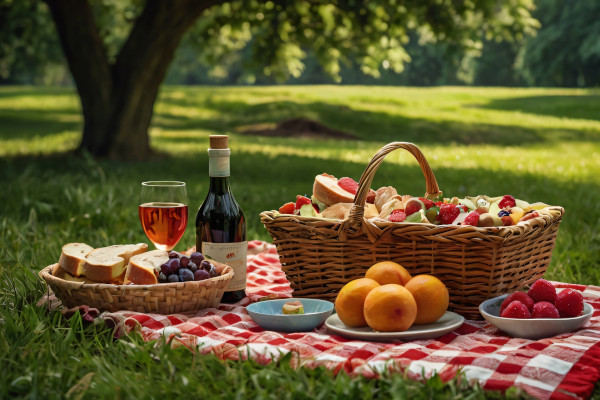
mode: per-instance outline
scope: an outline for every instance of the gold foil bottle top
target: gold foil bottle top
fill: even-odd
[[[227,149],[228,147],[228,136],[226,135],[210,135],[210,148],[213,149]]]

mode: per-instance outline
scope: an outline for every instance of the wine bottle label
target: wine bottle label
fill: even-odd
[[[209,177],[230,177],[230,149],[208,149],[209,159]]]
[[[231,291],[242,290],[246,288],[247,254],[247,241],[242,242],[228,243],[221,243],[203,242],[201,251],[203,255],[218,262],[229,265],[233,269],[234,275],[227,288],[227,291]]]

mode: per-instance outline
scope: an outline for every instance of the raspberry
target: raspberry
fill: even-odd
[[[516,202],[514,197],[510,195],[506,195],[504,196],[503,196],[498,205],[500,209],[511,208],[516,206]]]
[[[512,293],[502,302],[500,310],[500,315],[504,311],[509,304],[514,301],[519,301],[526,306],[531,313],[533,311],[534,301],[524,292],[518,291]]]
[[[506,215],[508,216],[504,216],[500,217],[502,221],[504,227],[505,226],[510,226],[514,225],[514,221],[513,220],[510,216]]]
[[[347,177],[343,177],[338,180],[337,184],[343,189],[350,193],[355,194],[357,193],[358,187],[358,183],[351,178]]]
[[[288,202],[279,208],[279,212],[282,214],[293,214],[295,210],[295,203],[291,202]]]
[[[538,279],[532,285],[528,292],[529,297],[535,302],[546,301],[555,304],[557,296],[556,294],[556,290],[551,283],[544,279]]]
[[[457,218],[460,213],[460,209],[456,205],[447,203],[442,203],[440,207],[440,211],[436,218],[436,220],[442,224],[447,224],[447,225],[451,224]]]
[[[420,200],[425,204],[426,210],[429,210],[430,208],[435,206],[435,203],[431,200],[423,197],[419,197]]]
[[[295,205],[295,209],[298,210],[304,205],[309,204],[313,203],[312,202],[309,198],[305,197],[306,196],[297,195],[297,197]]]
[[[405,221],[407,215],[406,214],[406,213],[399,209],[398,210],[394,210],[388,217],[388,220],[391,222],[401,222]]]
[[[466,225],[477,226],[479,219],[480,214],[475,211],[473,211],[467,215],[463,221],[462,225]]]
[[[532,318],[559,318],[559,313],[557,309],[553,304],[546,301],[541,301],[535,303],[533,307]]]
[[[524,304],[517,300],[510,303],[500,315],[501,317],[506,318],[512,318],[527,319],[532,317],[528,309]]]
[[[583,308],[583,296],[579,291],[571,289],[565,289],[558,293],[555,304],[558,311],[561,317],[566,318],[575,317],[581,315]]]

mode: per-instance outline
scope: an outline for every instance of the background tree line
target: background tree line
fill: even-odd
[[[467,49],[439,42],[416,29],[410,31],[408,43],[404,46],[410,62],[404,63],[402,72],[398,72],[384,64],[375,70],[367,70],[356,60],[347,60],[339,64],[339,69],[333,73],[320,63],[314,51],[307,49],[298,71],[290,70],[276,75],[252,65],[252,46],[239,39],[244,33],[221,34],[221,50],[209,52],[199,47],[203,27],[200,21],[185,36],[168,71],[166,84],[205,84],[220,85],[243,84],[329,84],[333,83],[420,86],[443,85],[522,86],[591,87],[600,86],[600,2],[595,0],[578,0],[571,2],[556,0],[536,0],[532,16],[540,22],[536,34],[505,40],[482,38],[481,46]],[[42,3],[34,1],[4,1],[0,2],[0,39],[0,84],[71,84],[71,80],[50,15]],[[135,16],[135,2],[129,4],[116,1],[96,2],[96,13],[105,19],[100,26],[111,26],[108,44],[116,49],[121,43],[127,30],[127,21]]]

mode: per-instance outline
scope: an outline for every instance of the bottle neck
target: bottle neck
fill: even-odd
[[[225,177],[216,177],[210,176],[210,183],[209,192],[215,194],[220,195],[228,193],[230,191],[229,180],[229,176]]]

